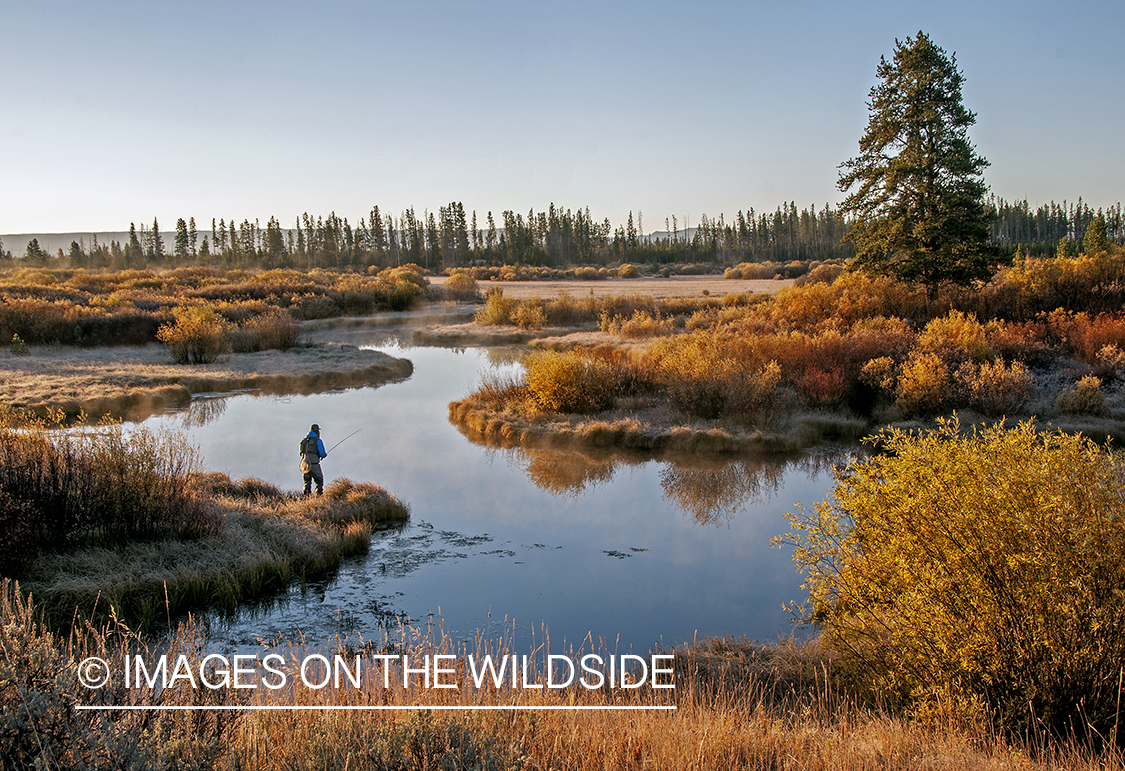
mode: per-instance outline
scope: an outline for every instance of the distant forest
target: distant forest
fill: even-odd
[[[851,247],[841,243],[851,224],[828,205],[818,211],[815,206],[800,210],[791,202],[771,212],[739,211],[731,221],[702,215],[697,225],[687,229],[674,216],[664,221],[665,230],[644,234],[640,213],[615,229],[607,219],[597,221],[587,209],[563,210],[552,205],[546,211],[521,214],[504,210],[498,222],[490,211],[480,220],[474,210],[468,218],[462,203],[456,202],[419,216],[412,207],[396,217],[375,207],[353,225],[334,213],[315,217],[303,213],[292,227],[285,228],[272,216],[263,228],[258,221],[212,220],[209,228],[198,228],[194,218],[177,220],[173,233],[166,237],[155,218],[151,226],[132,224],[125,242],[72,242],[69,250],[50,254],[33,238],[20,258],[0,244],[0,264],[121,269],[200,265],[224,268],[383,268],[412,262],[435,271],[477,264],[521,264],[560,267],[568,265],[711,263],[717,266],[749,262],[828,261],[851,257]],[[1121,203],[1095,211],[1080,199],[1076,204],[1047,204],[1034,209],[1025,201],[1013,203],[993,198],[989,203],[993,213],[992,240],[1011,254],[1051,255],[1077,253],[1090,223],[1104,221],[1108,242],[1125,243]]]

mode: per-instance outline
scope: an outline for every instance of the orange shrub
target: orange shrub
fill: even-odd
[[[796,381],[797,392],[805,403],[815,406],[826,406],[839,405],[845,398],[849,390],[849,383],[842,369],[837,366],[827,370],[814,367],[807,370],[801,378]]]

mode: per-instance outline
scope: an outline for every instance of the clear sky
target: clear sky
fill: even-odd
[[[690,219],[795,201],[800,207],[841,201],[836,185],[838,163],[856,154],[879,58],[892,53],[894,42],[923,30],[956,59],[965,76],[964,103],[979,116],[970,136],[991,165],[985,177],[995,195],[1037,204],[1081,197],[1097,207],[1125,199],[1125,64],[1121,50],[1125,3],[1114,1],[819,2],[567,0],[251,2],[0,0],[0,233],[121,230],[156,218],[170,231],[177,217],[260,219],[275,215],[287,226],[302,212],[360,218],[375,204],[396,215],[409,206],[433,210],[455,199],[477,212],[581,207],[621,225],[630,210],[643,212],[645,231],[663,229],[666,216]]]

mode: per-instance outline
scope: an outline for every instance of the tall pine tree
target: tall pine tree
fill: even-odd
[[[976,116],[962,105],[963,76],[955,62],[922,31],[916,37],[897,42],[891,63],[882,57],[877,73],[880,83],[870,90],[869,123],[860,143],[860,155],[842,164],[838,187],[843,192],[852,191],[840,207],[840,213],[855,217],[854,227],[845,238],[855,244],[857,264],[870,272],[890,274],[902,280],[925,284],[930,301],[942,283],[966,284],[990,276],[996,252],[988,243],[991,220],[984,199],[987,188],[981,176],[988,162],[975,151],[966,133]]]

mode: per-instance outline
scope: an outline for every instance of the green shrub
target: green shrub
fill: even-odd
[[[158,339],[165,344],[175,361],[182,364],[200,364],[214,362],[226,347],[229,324],[210,306],[195,305],[173,308],[174,324],[161,326],[157,334]]]
[[[616,389],[616,378],[612,367],[603,361],[587,358],[575,351],[565,353],[543,352],[534,354],[525,360],[527,391],[541,410],[556,412],[590,414],[607,409],[613,405]]]
[[[1037,433],[1030,424],[963,434],[956,422],[940,421],[939,430],[924,435],[892,432],[882,437],[883,452],[840,470],[828,501],[790,515],[793,530],[780,540],[791,542],[811,595],[804,618],[817,623],[842,656],[842,670],[851,674],[855,685],[892,704],[986,710],[1005,727],[1020,730],[1043,724],[1062,735],[1088,727],[1110,737],[1118,711],[1119,685],[1125,653],[1125,486],[1118,455],[1080,436]]]
[[[9,348],[10,354],[14,356],[25,356],[30,354],[29,348],[26,342],[17,333],[12,336]]]

